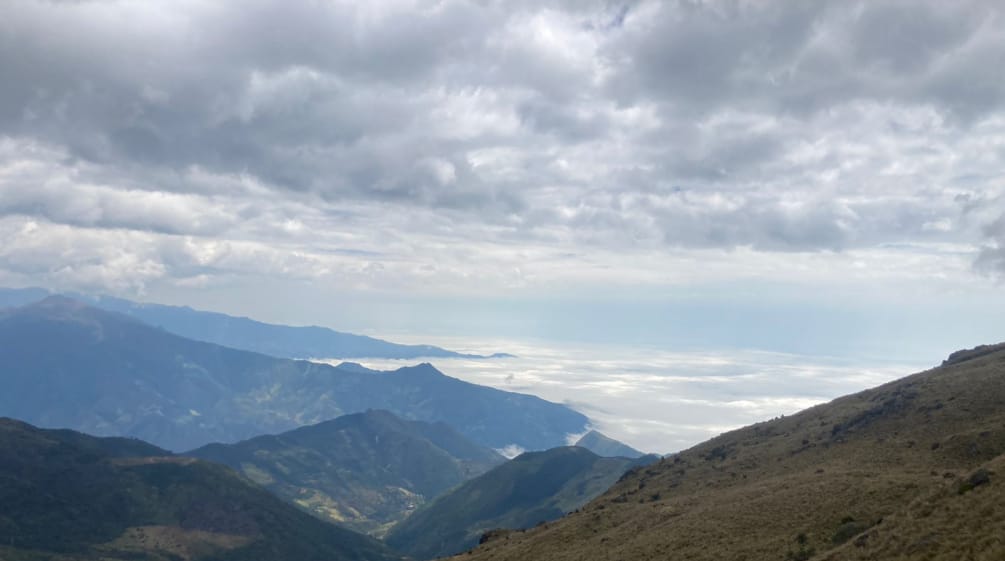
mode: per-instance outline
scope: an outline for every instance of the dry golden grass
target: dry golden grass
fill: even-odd
[[[786,417],[730,432],[626,477],[599,499],[559,521],[530,531],[504,534],[462,558],[481,560],[643,560],[650,559],[780,561],[788,559],[1003,559],[1000,541],[984,538],[991,533],[1001,537],[1001,511],[992,513],[1003,486],[997,469],[990,482],[964,495],[954,495],[960,479],[1005,452],[1005,350],[915,375]],[[935,553],[900,557],[904,543],[920,543]],[[926,497],[938,504],[926,518],[910,512]],[[854,532],[868,527],[867,547],[856,547]],[[941,523],[940,541],[931,547],[924,541]],[[964,556],[937,556],[967,542]],[[852,540],[851,545],[834,543],[839,533]]]
[[[1005,456],[1000,456],[982,467],[990,475],[991,483],[969,489],[959,480],[952,480],[933,492],[914,501],[905,509],[885,519],[883,523],[861,534],[841,547],[821,557],[821,561],[865,561],[879,559],[894,561],[921,561],[946,559],[982,561],[1000,561],[1005,559],[1005,486],[997,478],[1005,475]]]

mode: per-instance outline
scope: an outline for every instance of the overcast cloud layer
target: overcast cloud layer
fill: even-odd
[[[263,302],[289,291],[328,296],[357,293],[466,297],[662,292],[668,288],[746,282],[803,287],[885,286],[891,295],[919,289],[924,298],[994,290],[1005,269],[1005,17],[996,1],[630,2],[408,1],[5,1],[0,26],[0,282],[191,300],[203,291],[235,291],[248,308],[221,299],[219,308],[275,317]],[[292,320],[325,323],[307,310]]]

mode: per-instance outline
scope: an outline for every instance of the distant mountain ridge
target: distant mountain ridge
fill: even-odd
[[[228,465],[286,500],[298,504],[321,518],[343,523],[352,529],[380,536],[391,526],[446,490],[487,471],[506,459],[492,450],[473,443],[447,425],[403,420],[386,411],[370,410],[275,435],[260,436],[234,444],[211,444],[184,454]]]
[[[36,304],[0,311],[0,399],[0,413],[48,427],[65,427],[105,436],[134,436],[175,451],[192,449],[213,442],[234,442],[263,434],[277,433],[369,409],[386,409],[405,419],[447,423],[480,445],[498,449],[514,444],[533,451],[563,444],[567,434],[583,432],[588,418],[568,407],[528,395],[512,393],[465,382],[446,376],[427,363],[383,373],[348,364],[341,367],[272,357],[182,338],[120,314],[106,311],[63,297],[50,297]]]
[[[197,310],[187,307],[135,302],[110,296],[67,293],[66,297],[85,302],[99,308],[124,314],[183,337],[282,358],[300,359],[313,358],[382,358],[386,359],[451,358],[486,359],[512,356],[505,353],[497,353],[489,355],[464,354],[429,345],[403,345],[365,336],[341,332],[319,326],[290,326],[264,323],[244,317],[237,317],[215,312]],[[42,288],[9,289],[0,288],[0,308],[21,306],[36,302],[54,294]]]
[[[659,456],[649,456],[638,459],[601,457],[582,447],[558,447],[546,451],[525,453],[448,492],[392,529],[386,539],[387,543],[418,559],[430,559],[458,553],[475,546],[483,533],[495,529],[522,529],[555,519],[578,508],[606,490],[629,469],[657,461]]]
[[[573,445],[585,448],[602,457],[613,457],[638,458],[646,455],[646,454],[601,433],[595,430],[590,430]]]
[[[0,559],[7,561],[137,561],[162,561],[184,559],[192,561],[393,561],[402,557],[376,540],[316,519],[283,502],[222,466],[189,458],[181,458],[143,442],[130,439],[102,439],[67,430],[43,430],[13,419],[0,418]]]

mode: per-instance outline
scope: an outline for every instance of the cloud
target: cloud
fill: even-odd
[[[679,105],[705,114],[726,106],[748,110],[803,114],[862,100],[910,104],[930,103],[957,116],[973,118],[1001,108],[1003,97],[1000,83],[975,70],[1002,54],[1003,38],[995,26],[1002,18],[1001,8],[992,2],[920,3],[895,1],[877,2],[819,2],[795,5],[736,2],[650,2],[628,14],[624,33],[604,52],[609,59],[618,63],[616,90],[624,99],[658,99],[672,109]],[[974,81],[958,81],[963,75],[972,76]]]
[[[153,250],[149,234],[134,231],[80,230],[65,226],[42,223],[30,219],[0,218],[0,236],[6,241],[0,249],[0,267],[9,275],[13,274],[40,284],[61,287],[70,287],[133,293],[142,293],[146,282],[166,275],[166,267]]]
[[[975,262],[975,266],[978,270],[989,273],[1005,275],[1005,214],[986,226],[985,232],[990,242],[982,248]]]
[[[524,453],[526,450],[519,446],[515,444],[511,444],[496,450],[496,452],[509,459],[514,458]]]
[[[6,70],[0,93],[0,212],[10,224],[47,224],[107,245],[122,235],[138,241],[130,254],[156,264],[147,275],[174,282],[264,274],[334,277],[349,286],[539,287],[568,278],[550,266],[557,255],[579,256],[575,271],[619,267],[625,254],[674,261],[688,252],[781,254],[884,253],[910,245],[891,257],[910,268],[919,246],[938,256],[944,243],[967,247],[980,271],[1003,271],[1000,255],[1005,126],[1005,86],[995,71],[1005,53],[1001,6],[993,2],[818,2],[794,5],[747,2],[474,2],[466,0],[296,3],[262,0],[247,2],[50,2],[11,0],[0,28],[0,66]],[[50,274],[67,268],[57,247],[30,261]],[[192,257],[181,247],[230,248],[194,252],[216,258]],[[632,283],[664,276],[637,270]],[[80,273],[82,285],[111,277]],[[975,211],[974,201],[995,202]]]
[[[555,402],[567,403],[588,416],[595,429],[644,451],[660,453],[677,452],[726,431],[787,414],[901,377],[929,365],[872,362],[867,364],[830,357],[808,357],[791,354],[742,351],[686,352],[631,348],[607,344],[589,346],[549,343],[547,347],[514,340],[495,341],[488,347],[504,348],[518,353],[521,357],[494,361],[438,360],[436,365],[448,375],[509,391],[532,393]],[[400,367],[402,360],[365,361],[370,368],[391,369]],[[452,338],[450,344],[487,348],[483,341]],[[568,435],[570,445],[583,435]]]

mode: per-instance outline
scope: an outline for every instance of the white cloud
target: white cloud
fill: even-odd
[[[505,457],[511,459],[516,457],[522,454],[527,450],[515,444],[511,444],[497,450],[495,451]]]
[[[1001,6],[993,2],[823,2],[788,4],[717,2],[472,2],[468,0],[299,3],[277,2],[42,2],[11,0],[0,33],[0,63],[7,77],[0,91],[0,215],[9,231],[0,277],[27,284],[60,283],[67,287],[196,295],[207,287],[314,286],[316,297],[335,289],[414,294],[418,299],[493,294],[508,298],[571,294],[654,293],[744,282],[853,291],[868,285],[892,295],[926,285],[933,300],[946,291],[987,290],[1005,269],[1001,218],[1005,213],[1005,88],[995,71],[1005,49]],[[20,233],[31,222],[39,233]]]
[[[677,352],[612,345],[562,345],[549,342],[546,346],[515,340],[480,341],[476,339],[452,337],[438,342],[458,348],[500,348],[516,354],[519,358],[486,361],[437,359],[434,364],[448,375],[510,391],[529,393],[572,406],[589,416],[595,429],[644,451],[667,453],[683,449],[729,430],[799,410],[904,376],[929,365],[875,361],[870,363],[827,357],[744,351]],[[371,368],[390,369],[401,367],[408,361],[386,360],[362,361]]]

